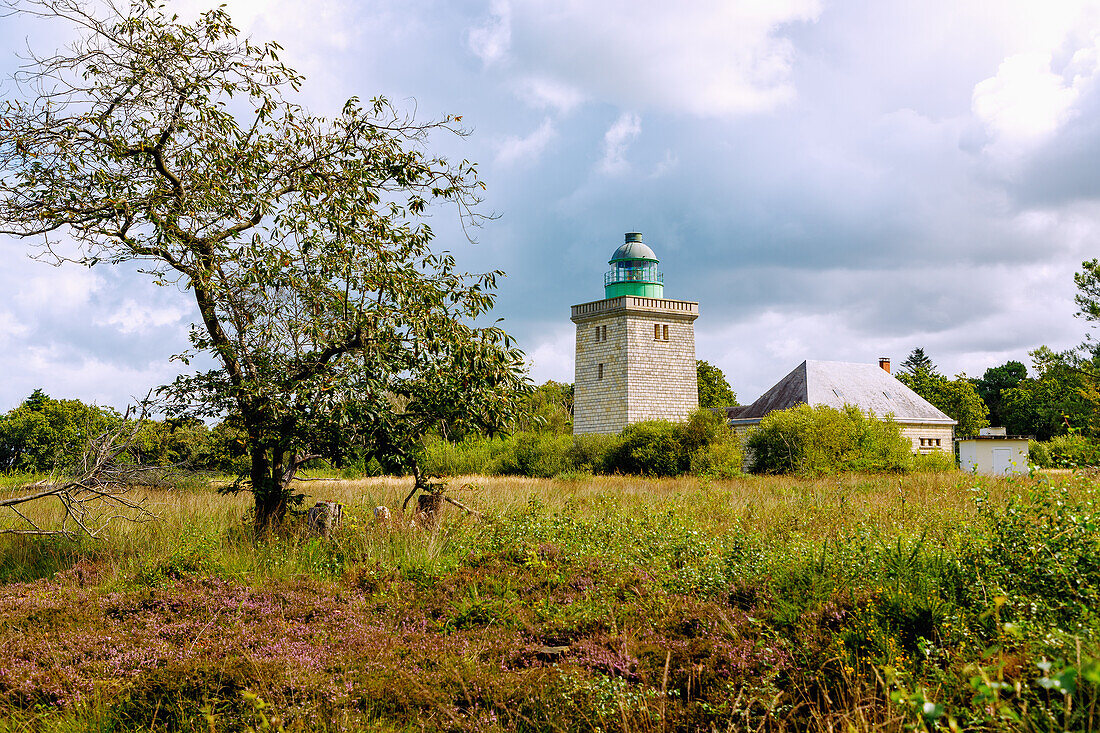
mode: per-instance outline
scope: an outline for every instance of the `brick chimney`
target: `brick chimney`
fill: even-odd
[[[879,367],[888,373],[891,373],[891,365],[890,358],[886,357],[880,357],[878,361]]]

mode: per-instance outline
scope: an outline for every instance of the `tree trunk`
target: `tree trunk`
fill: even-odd
[[[252,453],[252,462],[250,477],[254,499],[254,517],[255,529],[258,535],[266,533],[280,525],[284,520],[288,507],[288,497],[282,480],[281,471],[278,471],[263,448],[253,448]]]

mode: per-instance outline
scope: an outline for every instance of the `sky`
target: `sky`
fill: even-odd
[[[569,306],[602,298],[602,275],[624,232],[639,230],[660,259],[668,298],[699,301],[696,356],[722,368],[743,404],[750,402],[804,359],[874,362],[882,355],[899,364],[914,347],[922,347],[944,373],[976,375],[1043,345],[1065,350],[1081,342],[1087,325],[1075,317],[1073,273],[1100,249],[1100,0],[1082,1],[684,0],[437,0],[226,0],[229,14],[254,41],[276,40],[286,49],[280,58],[307,76],[299,100],[317,114],[333,114],[351,97],[384,96],[422,120],[461,114],[469,136],[432,138],[431,150],[476,161],[487,186],[482,212],[497,214],[467,241],[452,209],[431,212],[438,243],[470,271],[506,270],[494,313],[527,353],[533,380],[573,381],[574,330]],[[122,407],[184,369],[170,357],[186,348],[188,327],[198,315],[186,292],[156,286],[132,268],[51,266],[31,258],[34,242],[0,237],[0,410],[10,410],[39,386],[49,394]],[[11,76],[22,47],[51,52],[70,37],[64,26],[0,17],[0,75]],[[206,4],[168,1],[170,9],[191,18]],[[0,95],[12,99],[16,89],[4,81]]]

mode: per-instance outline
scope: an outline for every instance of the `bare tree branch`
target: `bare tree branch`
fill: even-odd
[[[135,486],[162,483],[167,472],[166,468],[145,466],[131,462],[131,451],[142,421],[124,421],[117,427],[106,431],[91,439],[79,464],[51,478],[16,488],[14,495],[0,500],[0,508],[10,508],[18,518],[17,526],[0,529],[0,535],[64,536],[70,538],[81,536],[97,538],[116,520],[142,523],[158,519],[145,505],[144,500],[131,498],[129,494]],[[62,505],[64,513],[59,527],[46,527],[19,509],[22,505],[54,498]]]

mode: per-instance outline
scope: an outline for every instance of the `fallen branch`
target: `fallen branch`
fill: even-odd
[[[18,518],[18,526],[0,529],[0,535],[63,536],[73,539],[81,535],[96,538],[115,520],[143,523],[158,518],[144,506],[144,499],[136,500],[127,495],[134,486],[160,485],[168,472],[165,468],[145,466],[130,462],[133,444],[140,426],[140,420],[128,421],[124,418],[119,426],[90,439],[81,460],[66,471],[59,471],[55,477],[17,487],[14,492],[26,491],[0,500],[0,508],[10,508]],[[46,528],[19,509],[22,505],[54,498],[63,506],[63,518],[59,528]]]
[[[480,519],[484,516],[481,512],[470,508],[457,500],[443,494],[442,499],[447,502],[463,510],[468,514],[474,515]]]

